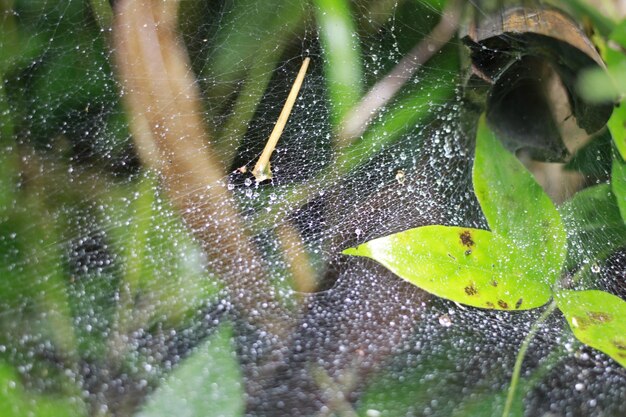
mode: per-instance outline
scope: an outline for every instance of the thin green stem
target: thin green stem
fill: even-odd
[[[94,16],[99,26],[103,30],[108,31],[112,27],[113,17],[113,11],[110,4],[107,0],[90,0],[90,5]]]
[[[524,340],[517,355],[512,376],[510,385],[508,390],[507,397],[503,412],[502,417],[508,417],[510,414],[520,377],[523,361],[531,342],[532,342],[540,327],[551,314],[553,313],[557,306],[555,301],[553,300],[539,318],[534,322]]]

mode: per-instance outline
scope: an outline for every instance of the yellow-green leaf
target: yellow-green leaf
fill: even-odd
[[[614,295],[601,291],[594,290],[582,291],[574,291],[564,290],[557,293],[556,297],[557,305],[566,317],[567,321],[575,336],[582,342],[605,353],[614,359],[621,365],[626,367],[626,319],[626,302]]]
[[[470,306],[503,310],[522,310],[536,308],[546,303],[551,298],[550,283],[545,277],[543,265],[524,261],[524,257],[519,255],[519,248],[510,241],[488,231],[462,227],[426,226],[372,240],[355,248],[345,249],[344,254],[368,257],[377,261],[405,280],[435,295]]]

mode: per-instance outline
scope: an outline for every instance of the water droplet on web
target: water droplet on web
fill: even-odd
[[[405,174],[404,170],[398,170],[396,173],[395,178],[397,182],[401,185],[403,185],[405,182]]]
[[[449,327],[453,325],[451,318],[448,314],[443,314],[438,317],[439,324],[444,327]]]

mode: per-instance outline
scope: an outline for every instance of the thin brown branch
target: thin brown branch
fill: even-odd
[[[285,222],[277,227],[276,231],[280,242],[282,251],[288,264],[290,272],[292,277],[294,290],[299,293],[310,293],[314,292],[317,286],[316,275],[299,232],[295,226],[290,222]]]
[[[231,195],[221,182],[224,175],[219,161],[209,145],[209,137],[203,122],[198,86],[190,69],[189,59],[176,34],[177,1],[131,0],[119,0],[116,5],[113,39],[118,75],[124,91],[123,95],[128,112],[133,135],[140,157],[144,163],[160,172],[164,187],[189,228],[208,256],[210,269],[216,273],[230,291],[234,301],[251,323],[275,335],[285,335],[286,325],[281,305],[276,300],[261,258],[253,245]],[[262,309],[265,314],[251,314]]]
[[[374,85],[355,107],[345,118],[339,131],[338,143],[340,148],[344,147],[362,134],[370,121],[395,95],[407,81],[411,78],[418,68],[426,62],[448,42],[452,39],[458,28],[463,1],[458,0],[451,0],[443,13],[440,21],[431,32],[410,51],[384,78]]]

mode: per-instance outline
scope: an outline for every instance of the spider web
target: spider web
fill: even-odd
[[[360,81],[342,96],[333,95],[330,74],[351,62],[331,62],[320,26],[325,14],[306,1],[180,1],[177,26],[202,100],[202,119],[213,141],[205,146],[221,164],[223,174],[217,184],[229,192],[267,270],[267,277],[250,276],[251,263],[242,258],[238,269],[224,272],[219,260],[207,256],[161,185],[163,177],[143,165],[131,133],[133,116],[122,102],[125,87],[117,78],[108,3],[103,0],[17,0],[2,2],[0,117],[2,157],[0,172],[0,397],[8,401],[11,415],[40,415],[47,409],[70,415],[134,415],[177,366],[228,322],[234,327],[232,342],[242,369],[248,415],[384,415],[447,416],[500,415],[519,346],[541,311],[506,313],[467,308],[429,295],[371,261],[340,255],[341,250],[378,237],[420,226],[435,224],[487,228],[471,185],[472,148],[462,129],[461,42],[455,37],[415,70],[394,96],[369,117],[366,128],[346,145],[338,144],[337,112],[354,104],[390,72],[438,25],[445,1],[355,1],[349,4],[353,26],[349,51],[359,58]],[[522,369],[524,416],[616,416],[626,413],[626,375],[620,366],[604,354],[576,343],[561,317],[552,316],[532,342]],[[273,180],[257,183],[250,172],[260,155],[305,56],[312,60],[297,100],[271,160]],[[256,282],[267,279],[282,316],[272,318],[295,324],[290,334],[277,344],[248,322],[247,314],[265,316],[264,309],[246,312],[240,307],[259,297]],[[528,163],[545,185],[557,185],[556,200],[609,177],[604,153],[586,175],[560,174],[562,165]],[[620,252],[599,266],[600,286],[611,288],[611,276],[624,274]],[[234,253],[241,243],[213,235],[214,245]],[[225,282],[242,281],[247,292],[233,292]],[[598,221],[612,222],[603,210]],[[595,262],[584,254],[579,262]]]

